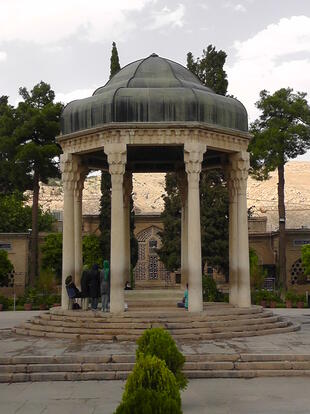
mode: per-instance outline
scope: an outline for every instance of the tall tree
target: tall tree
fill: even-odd
[[[109,172],[101,171],[101,191],[100,208],[99,217],[100,243],[100,247],[102,254],[104,260],[110,260],[110,248],[111,226],[111,178]]]
[[[114,41],[112,44],[112,49],[110,63],[110,78],[112,78],[121,68],[119,61],[118,51],[117,50],[116,44]]]
[[[216,51],[216,48],[210,44],[207,49],[203,49],[203,53],[200,59],[198,56],[196,60],[190,51],[187,55],[187,68],[198,77],[203,84],[210,88],[216,93],[222,95],[226,95],[227,91],[228,85],[227,75],[223,67],[225,63],[227,55],[223,50]]]
[[[228,228],[229,217],[228,212],[229,201],[228,198],[227,183],[224,175],[221,170],[211,170],[201,172],[200,187],[201,225],[202,263],[217,269],[222,272],[228,282],[229,267],[228,240],[229,233]]]
[[[11,194],[17,191],[23,192],[24,191],[31,188],[31,181],[28,176],[29,170],[25,170],[22,164],[16,162],[16,156],[18,148],[18,141],[14,133],[18,125],[19,121],[17,117],[15,108],[8,103],[8,97],[3,95],[0,99],[0,195]]]
[[[30,92],[24,87],[18,90],[24,102],[20,102],[16,111],[18,119],[18,126],[13,133],[18,142],[18,150],[16,156],[17,162],[21,164],[25,171],[29,171],[27,175],[31,182],[33,192],[32,205],[32,221],[31,252],[30,285],[34,284],[37,273],[38,239],[38,222],[40,181],[47,183],[49,177],[59,177],[58,158],[61,152],[60,148],[56,143],[55,138],[59,133],[60,117],[62,106],[60,103],[54,103],[55,94],[50,85],[41,81],[39,84],[35,85]]]
[[[200,184],[201,223],[202,245],[202,268],[207,263],[211,266],[216,268],[222,271],[227,278],[228,274],[228,199],[226,181],[221,171],[216,170],[211,172],[202,172]],[[166,194],[164,198],[165,206],[162,215],[164,226],[164,230],[162,234],[163,245],[159,252],[160,257],[168,270],[176,270],[180,265],[180,215],[181,203],[176,183],[176,177],[175,173],[170,173],[166,175]],[[217,52],[214,46],[210,45],[204,50],[201,58],[195,58],[190,51],[187,55],[187,68],[199,78],[201,82],[212,89],[219,94],[226,95],[228,83],[226,73],[223,68],[227,56],[225,52],[221,50]]]
[[[159,258],[164,264],[167,270],[174,271],[180,268],[181,262],[180,258],[181,252],[181,200],[177,183],[176,173],[167,173],[165,179],[165,191],[166,193],[164,197],[164,209],[161,215],[164,227],[164,230],[160,234],[162,246],[158,251]]]
[[[251,174],[258,179],[267,179],[271,171],[277,170],[278,174],[278,202],[279,224],[279,255],[278,259],[279,269],[279,282],[285,292],[287,286],[286,275],[286,240],[285,233],[286,223],[285,200],[284,196],[285,180],[284,174],[287,161],[305,153],[310,147],[310,108],[306,99],[306,93],[302,92],[294,93],[292,88],[283,88],[278,90],[272,95],[265,90],[260,92],[260,100],[256,103],[256,107],[261,111],[261,115],[251,126],[251,131],[254,137],[250,144],[249,149],[251,157]]]

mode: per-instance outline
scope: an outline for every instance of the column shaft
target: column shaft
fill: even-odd
[[[189,142],[184,145],[184,153],[185,169],[187,174],[188,186],[188,198],[187,202],[188,212],[188,242],[187,247],[188,257],[189,311],[194,312],[198,312],[203,310],[202,281],[201,254],[201,234],[200,211],[199,183],[201,168],[201,164],[203,159],[203,155],[206,149],[206,145],[198,142]]]
[[[75,244],[74,249],[75,247],[75,273],[74,278],[76,286],[80,289],[81,285],[80,283],[83,265],[82,248],[82,189],[76,188],[74,196],[74,236]]]
[[[126,266],[125,261],[125,231],[124,208],[124,191],[123,184],[126,160],[126,143],[112,143],[105,146],[104,150],[108,157],[109,169],[111,176],[112,191],[111,198],[111,251],[110,266],[111,276],[110,305],[110,312],[115,313],[124,312],[124,275]]]
[[[182,288],[185,288],[187,283],[188,283],[188,212],[187,199],[184,204],[184,206],[182,206],[181,225],[181,280]]]
[[[123,210],[124,214],[124,223],[125,245],[125,263],[124,282],[124,286],[127,281],[131,282],[130,281],[131,263],[130,236],[130,200],[132,189],[132,174],[126,172],[124,176],[124,206]]]
[[[249,253],[248,230],[247,203],[246,196],[246,187],[239,192],[238,190],[238,216],[239,250],[238,248],[239,253],[238,264],[239,276],[238,285],[239,289],[238,300],[239,307],[251,307],[250,279],[249,264]]]
[[[229,250],[229,303],[233,305],[238,305],[238,216],[237,193],[236,189],[234,186],[234,181],[230,179],[229,186]]]

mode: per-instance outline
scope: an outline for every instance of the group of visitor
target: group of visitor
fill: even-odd
[[[95,264],[89,269],[85,266],[84,266],[81,278],[81,292],[75,285],[71,275],[67,277],[65,282],[68,295],[70,299],[74,300],[78,298],[86,299],[90,299],[92,310],[97,311],[99,299],[101,296],[102,310],[104,312],[108,312],[110,300],[110,275],[109,262],[105,259],[101,270],[97,264]],[[78,308],[79,304],[73,303],[73,309]]]

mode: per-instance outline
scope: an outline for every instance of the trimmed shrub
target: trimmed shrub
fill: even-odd
[[[216,283],[212,277],[203,275],[202,279],[203,297],[203,301],[208,302],[213,302],[217,301],[218,297],[218,293],[219,293],[217,289]]]
[[[137,340],[138,347],[136,354],[138,359],[141,353],[148,355],[153,355],[164,361],[175,377],[178,385],[180,389],[185,389],[187,385],[187,379],[183,373],[182,370],[185,360],[183,354],[178,349],[172,337],[169,332],[161,328],[153,328],[145,331],[141,337]]]
[[[10,260],[9,260],[7,251],[3,250],[0,250],[0,286],[8,286],[8,280],[9,282],[8,276],[10,272],[14,271],[14,268]]]
[[[0,304],[4,305],[3,306],[3,310],[7,310],[9,306],[9,299],[3,296],[0,296]]]
[[[134,368],[127,380],[121,403],[114,414],[166,414],[182,414],[181,407],[181,401],[179,388],[174,375],[168,368],[165,362],[155,356],[147,355],[140,353],[138,357]]]

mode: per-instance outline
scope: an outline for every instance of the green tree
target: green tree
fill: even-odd
[[[29,170],[25,170],[23,165],[15,160],[18,148],[18,141],[14,133],[17,128],[19,120],[18,120],[15,108],[8,104],[8,96],[1,96],[0,99],[0,195],[10,194],[17,190],[21,192],[31,188],[31,181],[28,176]]]
[[[16,192],[12,194],[0,195],[0,232],[28,232],[32,225],[32,210],[30,206],[25,205],[26,198],[20,193]],[[38,211],[38,231],[52,231],[52,226],[55,220],[53,216],[48,212],[43,212],[39,206]]]
[[[229,247],[228,239],[229,233],[228,227],[229,221],[228,208],[229,202],[228,197],[227,184],[222,170],[212,170],[201,172],[200,187],[201,225],[202,263],[204,268],[206,264],[222,272],[227,280],[229,275],[229,255],[228,251]]]
[[[207,49],[203,49],[203,53],[201,58],[197,57],[196,60],[190,51],[187,55],[187,68],[198,77],[203,84],[210,88],[216,93],[222,95],[226,95],[227,91],[228,84],[227,75],[223,67],[225,63],[227,55],[223,50],[216,51],[215,47],[211,45],[208,45]]]
[[[302,253],[301,257],[302,261],[302,265],[304,266],[304,272],[306,276],[310,275],[310,245],[304,245],[302,248]]]
[[[256,103],[256,107],[261,111],[261,115],[251,126],[251,131],[254,137],[249,146],[251,158],[251,173],[255,179],[268,179],[270,171],[278,170],[278,202],[279,224],[279,283],[285,292],[287,286],[286,275],[286,247],[285,224],[286,218],[284,193],[285,183],[284,171],[287,161],[305,153],[310,147],[310,108],[306,99],[306,93],[302,92],[294,93],[291,88],[283,88],[278,90],[272,95],[265,90],[260,92],[260,100]]]
[[[62,272],[62,243],[63,239],[62,237],[62,233],[53,233],[46,236],[43,244],[41,248],[42,256],[42,267],[45,271],[49,269],[53,271],[56,276],[58,280],[61,280]]]
[[[112,78],[121,68],[119,61],[118,51],[117,50],[116,44],[114,41],[112,44],[112,48],[110,62],[110,78]]]
[[[111,178],[109,172],[101,171],[101,191],[100,206],[99,219],[100,241],[100,248],[104,259],[110,260],[110,248],[111,226]]]
[[[174,271],[180,268],[181,263],[180,259],[181,251],[181,201],[175,173],[167,173],[165,179],[165,185],[164,208],[163,212],[161,214],[161,218],[165,229],[159,233],[162,243],[162,245],[158,252],[160,259],[164,264],[167,270]]]
[[[60,147],[56,144],[55,137],[59,134],[60,118],[62,107],[61,103],[54,103],[55,94],[49,85],[41,81],[39,84],[35,85],[30,92],[24,87],[18,90],[24,102],[20,102],[16,111],[18,119],[18,127],[15,129],[14,134],[18,142],[18,148],[16,159],[23,167],[25,171],[29,171],[28,178],[31,179],[33,193],[32,204],[32,222],[31,253],[30,284],[33,285],[37,274],[38,236],[39,186],[40,181],[47,183],[49,177],[59,177],[58,158],[61,152]]]
[[[8,253],[4,250],[0,250],[0,287],[4,286],[8,286],[8,277],[9,273],[13,271],[14,269],[13,265],[9,259],[8,257]]]
[[[257,254],[255,250],[251,248],[249,250],[250,274],[251,287],[254,289],[262,289],[264,285],[265,273],[261,266],[259,264],[259,259]]]
[[[100,248],[100,244],[99,237],[93,234],[89,235],[87,235],[83,237],[82,248],[83,246],[83,264],[90,268],[93,266],[91,265],[97,264],[100,266],[104,265],[103,264],[103,260],[102,253]]]

